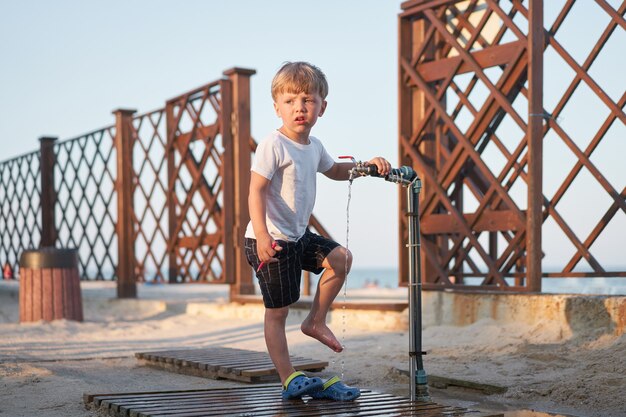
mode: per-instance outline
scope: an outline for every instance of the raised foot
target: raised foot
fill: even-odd
[[[311,324],[305,321],[301,326],[301,331],[306,335],[316,339],[334,351],[339,352],[343,351],[343,347],[337,339],[331,330],[325,325],[319,325]]]

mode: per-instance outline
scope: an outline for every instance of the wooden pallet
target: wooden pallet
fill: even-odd
[[[463,408],[445,406],[430,402],[413,402],[408,398],[368,391],[363,391],[360,398],[352,402],[337,402],[326,400],[315,400],[305,397],[301,400],[292,400],[286,401],[281,399],[281,387],[277,385],[257,385],[244,387],[195,390],[151,392],[141,393],[99,394],[84,394],[84,403],[89,407],[107,412],[110,416],[123,417],[172,416],[183,417],[217,416],[221,417],[236,416],[357,416],[407,416],[440,417],[462,416],[471,417],[504,417],[499,413],[484,413]]]
[[[179,350],[137,353],[135,355],[142,364],[179,373],[215,379],[227,379],[245,382],[271,382],[279,380],[276,370],[267,353],[240,349],[217,347],[219,348],[209,348],[189,350]],[[293,366],[297,370],[318,372],[328,366],[328,362],[294,356],[290,356]]]

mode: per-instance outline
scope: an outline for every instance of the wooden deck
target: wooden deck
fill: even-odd
[[[440,417],[460,416],[475,417],[503,417],[500,413],[482,413],[475,410],[441,405],[431,402],[412,402],[408,398],[369,391],[363,391],[362,396],[354,402],[340,402],[308,399],[286,401],[281,399],[281,388],[278,384],[199,390],[150,392],[140,393],[99,394],[85,394],[83,399],[86,406],[106,412],[111,416],[122,417],[173,416],[184,417],[217,416],[221,417],[236,416],[295,416],[299,417],[312,416],[407,416]]]
[[[279,380],[276,370],[267,353],[233,348],[216,347],[212,348],[148,352],[144,352],[135,354],[142,364],[178,373],[216,379],[227,379],[244,382],[271,382]],[[296,370],[318,372],[328,366],[328,362],[294,356],[289,356]]]

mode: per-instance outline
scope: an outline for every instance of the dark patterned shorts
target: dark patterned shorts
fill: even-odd
[[[300,296],[301,272],[305,270],[318,274],[323,271],[322,262],[332,250],[340,245],[334,241],[311,232],[307,230],[303,236],[296,242],[289,242],[281,240],[277,241],[282,250],[276,253],[277,262],[267,263],[256,273],[259,283],[264,302],[265,308],[279,308],[287,306],[297,301]],[[256,239],[245,238],[245,253],[248,262],[256,272],[260,263],[257,253]]]

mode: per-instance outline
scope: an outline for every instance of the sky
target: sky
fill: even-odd
[[[252,134],[257,141],[280,125],[273,110],[270,89],[271,78],[283,62],[301,60],[312,62],[324,71],[330,84],[327,111],[314,128],[313,134],[322,140],[331,156],[350,154],[364,160],[383,155],[395,166],[398,160],[397,71],[397,17],[401,2],[397,0],[321,0],[307,2],[242,0],[234,1],[203,0],[167,1],[163,0],[99,1],[58,0],[54,2],[39,0],[12,1],[0,0],[0,112],[0,161],[36,150],[40,136],[55,136],[61,139],[73,138],[113,123],[112,109],[133,108],[143,113],[163,106],[165,100],[221,77],[224,70],[237,66],[257,70],[251,80]],[[355,181],[352,187],[349,221],[349,246],[355,257],[355,267],[396,267],[398,259],[398,235],[398,199],[405,196],[398,186],[374,178]],[[346,245],[348,186],[320,176],[315,214],[338,242]],[[618,262],[622,258],[613,241],[606,242],[608,262]],[[546,81],[551,85],[560,85],[561,71],[547,66]],[[577,117],[565,114],[563,124],[572,131],[577,129]],[[611,179],[617,188],[623,177],[621,171],[613,170]],[[582,45],[588,37],[571,31]],[[568,216],[580,216],[585,208],[579,207]],[[545,243],[558,253],[560,243]],[[626,242],[618,233],[614,233],[618,245]],[[555,188],[548,177],[546,187]],[[618,220],[626,225],[626,215]]]
[[[38,149],[40,136],[55,136],[65,140],[115,123],[111,110],[131,107],[141,113],[162,107],[167,99],[222,77],[223,71],[233,67],[253,68],[258,72],[251,79],[252,134],[257,141],[281,125],[273,110],[270,89],[271,78],[284,61],[304,60],[319,66],[326,74],[330,87],[327,112],[313,130],[333,156],[350,154],[364,160],[381,155],[395,163],[397,156],[396,22],[400,1],[343,1],[325,0],[301,3],[281,0],[263,1],[254,0],[222,1],[213,0],[157,1],[12,1],[0,0],[0,52],[3,62],[0,68],[0,145],[0,161]],[[357,258],[355,266],[394,266],[397,262],[397,186],[378,180],[357,182],[353,186],[349,245]],[[338,242],[346,244],[347,183],[331,181],[320,175],[315,214]]]

